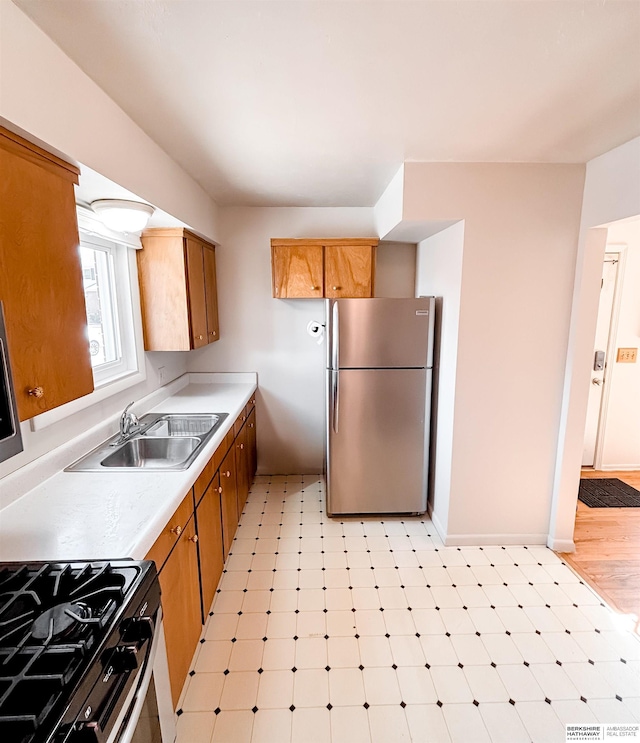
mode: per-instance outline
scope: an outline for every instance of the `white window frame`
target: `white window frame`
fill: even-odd
[[[110,297],[115,300],[117,360],[105,362],[93,368],[94,386],[96,390],[128,373],[137,371],[138,367],[135,339],[133,332],[133,317],[130,286],[130,274],[128,262],[128,248],[95,235],[80,232],[80,247],[106,253],[109,259],[110,269],[107,279],[110,284]]]
[[[102,364],[100,370],[94,370],[94,392],[36,416],[30,420],[31,430],[38,431],[146,380],[146,373],[138,277],[135,250],[142,247],[138,235],[122,235],[105,228],[88,209],[77,206],[80,243],[88,247],[110,251],[113,258],[115,290],[118,308],[118,318],[122,356],[120,361]]]

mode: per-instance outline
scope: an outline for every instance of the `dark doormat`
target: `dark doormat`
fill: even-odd
[[[596,508],[619,507],[619,508],[640,507],[640,491],[616,478],[591,479],[581,479],[578,498],[589,507]]]

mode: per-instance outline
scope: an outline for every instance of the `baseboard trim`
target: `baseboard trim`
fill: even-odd
[[[569,553],[575,552],[576,549],[574,541],[569,539],[555,539],[549,536],[546,542],[548,548],[556,552]]]
[[[507,534],[450,534],[445,536],[441,535],[445,546],[491,546],[514,545],[547,545],[547,534]]]
[[[603,465],[599,467],[597,471],[635,471],[640,470],[640,464],[633,464],[631,465]]]
[[[455,534],[447,535],[441,523],[433,509],[433,504],[427,503],[427,513],[445,546],[491,546],[514,545],[544,545],[557,552],[571,553],[575,551],[575,545],[572,540],[564,539],[554,539],[546,534],[487,534],[483,535],[467,534]]]
[[[428,514],[441,540],[445,543],[446,536],[446,532],[434,511],[432,506],[430,503],[428,506]]]

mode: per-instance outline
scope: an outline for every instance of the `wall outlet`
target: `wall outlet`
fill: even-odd
[[[158,380],[161,385],[165,383],[166,381],[166,370],[164,366],[159,366],[157,372],[158,376]]]
[[[637,348],[618,348],[616,361],[619,363],[636,363],[637,359]]]

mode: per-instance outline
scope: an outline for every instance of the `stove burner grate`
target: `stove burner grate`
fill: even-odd
[[[92,610],[87,604],[80,602],[73,603],[67,602],[51,607],[36,618],[31,627],[31,636],[37,640],[55,640],[72,635],[83,622],[92,617]]]
[[[15,565],[0,565],[0,739],[20,743],[34,743],[41,740],[42,733],[67,702],[117,618],[126,596],[136,582],[140,569],[136,564],[119,561],[115,568],[109,563],[63,563]]]

